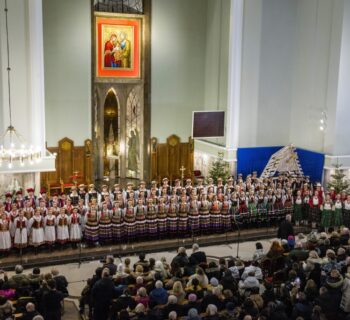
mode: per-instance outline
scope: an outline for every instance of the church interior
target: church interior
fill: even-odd
[[[0,319],[49,320],[142,320],[259,320],[343,320],[350,319],[350,104],[350,0],[0,0]]]

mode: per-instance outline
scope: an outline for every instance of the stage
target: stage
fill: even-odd
[[[277,234],[277,227],[272,227],[268,228],[264,228],[244,229],[244,230],[205,236],[148,241],[119,244],[115,244],[100,246],[88,247],[83,243],[74,250],[69,244],[66,248],[60,249],[56,249],[51,252],[42,250],[36,256],[33,251],[25,252],[21,255],[12,251],[7,257],[0,258],[0,268],[6,270],[13,270],[15,265],[21,264],[26,268],[31,268],[35,266],[45,266],[63,264],[75,262],[79,262],[90,261],[105,258],[106,255],[112,255],[116,257],[128,256],[142,252],[146,253],[175,250],[181,245],[187,248],[191,247],[193,243],[197,243],[201,246],[210,246],[228,243],[233,243],[249,241],[256,241],[261,239],[274,238]],[[311,230],[306,227],[295,227],[295,233],[307,233]],[[232,256],[236,256],[237,252],[232,252]]]

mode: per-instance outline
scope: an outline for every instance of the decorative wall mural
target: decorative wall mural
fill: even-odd
[[[140,136],[141,122],[141,118],[142,114],[141,109],[140,100],[134,88],[129,94],[127,99],[126,126],[127,141],[126,145],[127,163],[126,167],[128,171],[128,177],[138,178],[140,174],[140,164],[142,161],[142,147],[140,143],[142,140]]]
[[[105,99],[104,106],[104,175],[107,176],[114,177],[119,175],[119,163],[120,141],[120,109],[116,93],[114,89],[110,89],[107,94]]]
[[[141,75],[141,36],[142,20],[139,18],[132,18],[124,15],[118,16],[114,15],[110,17],[106,16],[96,16],[96,68],[97,66],[96,73],[97,77],[139,78]]]

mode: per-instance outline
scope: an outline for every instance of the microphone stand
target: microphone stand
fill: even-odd
[[[239,254],[240,238],[241,235],[240,230],[241,232],[239,225],[239,223],[236,218],[236,214],[234,217],[235,222],[238,232],[237,247],[236,258],[239,258]]]

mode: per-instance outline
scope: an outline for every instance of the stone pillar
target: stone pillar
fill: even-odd
[[[242,49],[242,38],[243,16],[243,9],[244,5],[243,0],[231,0],[230,42],[229,45],[229,62],[228,85],[228,103],[226,119],[226,148],[233,152],[238,147],[239,139],[239,125],[240,103],[241,81],[241,71]]]

